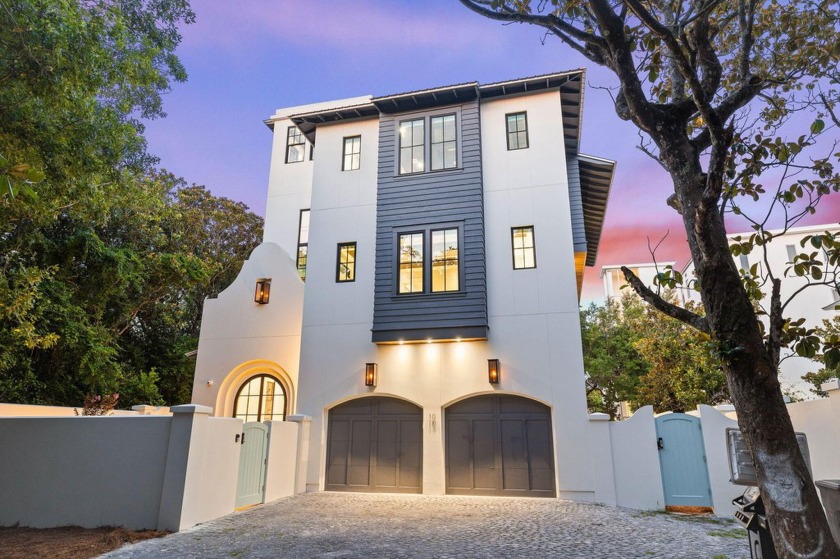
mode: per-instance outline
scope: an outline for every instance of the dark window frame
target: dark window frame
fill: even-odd
[[[398,228],[394,228],[393,243],[395,256],[393,269],[394,287],[392,293],[396,298],[415,297],[434,297],[461,296],[466,293],[465,285],[464,222],[443,222],[417,226]],[[432,231],[443,231],[457,229],[458,249],[458,279],[459,289],[451,291],[432,291]],[[424,255],[423,262],[423,290],[412,292],[400,292],[399,276],[400,272],[400,236],[412,234],[422,234]]]
[[[356,276],[357,250],[357,241],[337,243],[336,279],[336,283],[351,283],[355,282]],[[352,278],[353,279],[341,279],[341,268],[342,264],[348,264],[343,262],[341,258],[342,248],[353,246]]]
[[[361,135],[355,135],[353,136],[348,136],[343,138],[342,163],[342,171],[352,171],[360,169],[361,159]],[[355,140],[358,139],[358,152],[347,152],[348,140],[351,141],[351,150],[352,148],[352,140]],[[352,166],[352,155],[358,155],[358,166],[354,168]],[[348,169],[346,165],[348,154],[350,157],[351,165]]]
[[[527,226],[517,226],[511,227],[512,266],[514,270],[521,270],[536,269],[537,267],[536,245],[535,228],[532,224]],[[527,266],[517,267],[516,262],[516,250],[526,250],[529,248],[533,251],[533,256],[534,266]],[[517,230],[526,230],[531,229],[532,247],[528,247],[517,248],[515,244],[515,234]]]
[[[243,382],[237,390],[234,399],[234,404],[233,417],[236,418],[238,413],[239,398],[243,389],[256,379],[261,379],[258,401],[257,422],[265,421],[262,417],[262,408],[265,382],[263,380],[267,378],[274,381],[279,386],[283,393],[284,397],[283,414],[283,421],[285,421],[288,411],[288,399],[289,392],[283,382],[275,376],[265,373],[260,373],[249,377]],[[269,420],[277,420],[273,418]],[[271,415],[277,415],[275,413]]]
[[[439,294],[446,293],[457,293],[461,291],[462,280],[461,273],[463,260],[462,255],[461,228],[450,226],[444,227],[431,227],[428,231],[430,251],[429,270],[429,293]],[[434,247],[434,242],[433,237],[435,232],[443,232],[445,237],[447,231],[452,231],[454,230],[456,234],[457,249],[458,253],[457,259],[458,275],[458,289],[452,290],[434,290],[433,280],[432,275],[434,263],[433,255]],[[444,257],[444,271],[446,266],[446,257]]]
[[[508,113],[505,116],[506,135],[507,151],[515,151],[523,149],[528,149],[530,146],[529,131],[527,115],[527,111],[518,111],[520,112]],[[522,131],[511,131],[510,126],[510,117],[517,117],[521,115],[524,117],[525,130],[524,128],[525,136],[525,146],[511,147],[511,134],[517,134]]]
[[[287,127],[287,136],[286,147],[285,162],[286,164],[302,162],[306,159],[305,152],[306,154],[306,139],[303,133],[296,126],[292,125]],[[300,146],[303,146],[302,156],[299,160],[289,161],[290,148],[296,146]],[[300,138],[300,142],[291,143],[292,139],[297,139]]]
[[[308,215],[311,220],[311,212],[309,208],[299,210],[299,222],[297,244],[296,259],[295,257],[297,271],[302,281],[306,282],[306,270],[308,263],[308,230],[307,233],[307,243],[301,243],[302,219],[304,212],[308,212]],[[306,262],[301,269],[300,259],[301,261],[300,251],[301,247],[306,248]],[[301,276],[301,270],[303,270],[303,274]],[[309,228],[309,221],[308,226]]]
[[[405,296],[418,295],[426,293],[426,287],[428,282],[426,270],[427,252],[427,229],[409,229],[411,230],[398,231],[396,234],[395,255],[396,253],[396,272],[395,276],[396,292],[398,296]],[[415,291],[401,292],[399,279],[400,277],[400,267],[401,263],[400,254],[400,241],[401,237],[409,235],[417,235],[418,233],[422,238],[422,257],[421,261],[422,275],[422,281],[423,289],[419,291]]]
[[[399,176],[419,175],[428,172],[427,157],[428,146],[427,137],[427,116],[423,116],[404,119],[397,122],[397,155],[396,159],[397,165],[397,171]],[[402,138],[400,132],[400,127],[405,123],[419,122],[423,122],[423,141],[422,145],[424,161],[422,170],[416,171],[412,170],[407,172],[402,172]],[[413,150],[419,146],[412,143],[409,147]]]
[[[429,124],[428,126],[429,154],[429,158],[428,172],[450,171],[459,168],[459,139],[458,114],[454,112],[448,113],[428,115]],[[450,141],[455,143],[455,164],[451,167],[444,166],[439,168],[434,168],[434,162],[432,150],[434,145],[437,145],[433,142],[432,135],[432,122],[436,119],[443,119],[450,116],[454,119],[455,139]],[[446,140],[436,143],[446,145]]]

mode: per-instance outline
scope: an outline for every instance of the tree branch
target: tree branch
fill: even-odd
[[[622,265],[621,269],[628,283],[641,298],[659,311],[688,325],[703,333],[710,335],[711,331],[706,318],[696,314],[688,310],[668,302],[648,288],[628,267]]]

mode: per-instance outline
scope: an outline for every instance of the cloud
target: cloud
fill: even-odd
[[[489,22],[464,10],[463,17],[453,17],[453,10],[435,2],[408,4],[393,2],[322,0],[255,0],[228,2],[220,2],[209,0],[195,0],[192,4],[197,16],[196,23],[183,30],[184,44],[190,47],[203,47],[212,46],[232,48],[242,44],[244,37],[277,41],[299,47],[334,47],[345,49],[348,57],[356,56],[359,49],[412,47],[442,49],[458,49],[482,46],[482,33]],[[415,56],[425,56],[425,52],[417,51]],[[411,61],[406,59],[407,69],[411,66]]]

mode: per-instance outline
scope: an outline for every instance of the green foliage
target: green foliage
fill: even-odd
[[[827,393],[821,389],[821,385],[832,379],[840,378],[840,341],[840,315],[836,315],[831,319],[823,319],[822,324],[814,330],[816,335],[822,342],[822,350],[814,355],[814,360],[825,365],[819,370],[805,374],[802,379],[812,385],[811,392],[820,397],[827,397]]]
[[[657,413],[668,411],[690,411],[700,404],[714,405],[728,400],[728,391],[720,360],[714,355],[708,337],[674,319],[665,316],[643,303],[638,297],[627,292],[619,302],[608,302],[603,308],[593,305],[581,312],[582,336],[589,405],[591,410],[610,414],[612,418],[616,417],[619,401],[629,401],[635,409],[645,405],[652,405]]]
[[[639,311],[633,297],[624,297],[620,303],[610,301],[603,306],[592,305],[581,312],[582,339],[588,403],[591,412],[609,413],[611,419],[616,419],[620,402],[633,400],[637,393],[640,378],[648,369],[648,365],[634,346],[638,336],[625,319],[626,313]]]
[[[174,52],[180,40],[178,27],[195,19],[186,0],[98,0],[92,3],[67,0],[13,0],[0,4],[0,200],[0,401],[80,405],[86,395],[119,393],[121,407],[139,403],[181,403],[189,400],[194,363],[183,354],[196,348],[202,301],[232,281],[239,265],[261,238],[262,220],[243,205],[211,195],[204,187],[194,186],[154,169],[155,159],[147,153],[141,120],[163,116],[161,97],[174,81],[183,81],[187,74]]]

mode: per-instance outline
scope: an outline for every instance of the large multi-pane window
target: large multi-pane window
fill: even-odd
[[[399,124],[399,174],[405,174],[416,173],[425,171],[425,119],[421,118],[402,122]]]
[[[309,231],[310,209],[305,209],[300,211],[299,230],[297,252],[297,256],[296,260],[298,272],[301,280],[305,281],[306,277],[306,270],[308,255],[308,239]]]
[[[306,144],[304,134],[295,126],[289,126],[287,130],[287,140],[286,163],[304,162]]]
[[[536,268],[534,230],[534,226],[525,226],[523,227],[516,227],[512,228],[513,269],[517,269]]]
[[[269,420],[284,420],[285,416],[286,397],[284,388],[278,380],[268,375],[258,375],[246,381],[240,388],[236,396],[234,406],[234,417],[242,419],[246,422],[259,422]]]
[[[459,264],[458,229],[446,229],[431,231],[432,254],[431,275],[431,292],[459,291]]]
[[[342,243],[338,244],[336,282],[352,282],[355,280],[356,258],[356,242]]]
[[[460,274],[461,262],[459,248],[460,230],[457,226],[445,229],[429,229],[399,234],[397,251],[399,256],[397,294],[405,294],[455,292],[460,290]],[[430,250],[430,258],[424,257],[427,246]]]
[[[343,171],[358,170],[360,167],[361,136],[350,137],[344,138],[344,143],[342,169]]]
[[[457,146],[456,119],[454,114],[449,115],[431,117],[430,121],[431,129],[431,170],[451,169],[457,167]]]
[[[414,293],[422,293],[424,289],[424,233],[420,232],[400,234],[398,242],[399,258],[399,269],[398,290],[399,294]]]
[[[506,114],[507,144],[508,150],[515,150],[528,148],[527,120],[527,116],[525,112]]]

